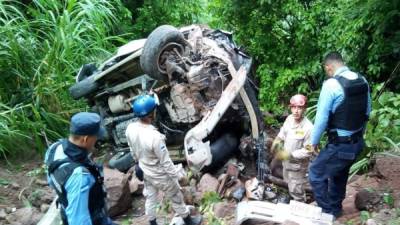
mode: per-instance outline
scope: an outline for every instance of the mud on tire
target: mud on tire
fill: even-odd
[[[140,58],[140,65],[144,72],[154,79],[161,80],[166,80],[167,76],[165,70],[159,68],[163,66],[161,61],[161,57],[164,51],[166,50],[165,47],[170,44],[174,44],[183,46],[187,45],[183,35],[179,30],[172,26],[168,25],[162,25],[154,30],[149,36],[143,48],[142,54]]]

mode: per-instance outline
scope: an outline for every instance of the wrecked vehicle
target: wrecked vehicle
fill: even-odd
[[[112,143],[115,151],[119,152],[113,166],[123,170],[131,167],[131,158],[127,166],[118,167],[119,163],[123,164],[122,159],[130,157],[129,150],[125,136],[125,131],[128,124],[136,119],[131,109],[131,102],[140,95],[151,91],[158,96],[160,103],[157,112],[157,120],[154,125],[166,136],[166,143],[172,159],[177,161],[186,159],[188,166],[194,171],[204,171],[221,166],[233,154],[251,155],[258,159],[258,175],[261,176],[267,170],[264,143],[265,135],[262,117],[257,100],[257,88],[251,74],[252,59],[236,46],[232,39],[232,34],[219,30],[214,30],[204,26],[194,25],[178,29],[168,25],[163,25],[154,30],[147,39],[135,40],[119,48],[115,55],[97,67],[93,64],[83,65],[76,78],[76,82],[70,89],[70,93],[74,99],[85,98],[92,110],[99,113],[108,132],[108,141]]]

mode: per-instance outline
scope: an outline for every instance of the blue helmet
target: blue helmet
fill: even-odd
[[[153,96],[149,95],[141,95],[135,100],[132,106],[133,110],[137,117],[141,118],[146,116],[148,115],[156,108],[157,104],[156,100]]]

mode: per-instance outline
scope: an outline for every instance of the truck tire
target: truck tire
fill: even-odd
[[[154,79],[159,80],[167,80],[166,72],[163,64],[160,60],[161,60],[162,53],[166,51],[167,46],[171,45],[169,49],[176,47],[181,54],[183,52],[183,48],[186,44],[183,34],[179,30],[172,26],[168,25],[162,25],[154,30],[148,37],[143,48],[142,54],[140,57],[140,65],[144,72]]]
[[[69,88],[69,91],[72,97],[76,100],[88,95],[92,93],[98,89],[100,85],[94,80],[94,76],[90,76],[85,79],[75,84]]]
[[[116,169],[124,173],[128,171],[133,165],[134,167],[134,161],[130,151],[122,151],[124,152],[119,152],[112,157],[109,161],[108,164],[111,169]]]

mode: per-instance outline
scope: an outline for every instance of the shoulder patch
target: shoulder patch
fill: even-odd
[[[164,151],[168,149],[167,148],[165,144],[164,143],[160,145],[160,151]]]

